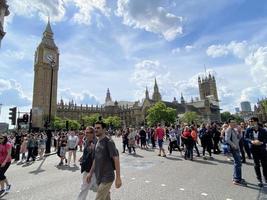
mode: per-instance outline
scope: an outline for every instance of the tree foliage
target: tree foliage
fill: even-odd
[[[110,116],[106,118],[104,118],[104,122],[109,126],[110,125],[114,127],[112,128],[117,128],[121,126],[121,121],[120,117],[116,116]]]
[[[263,106],[265,112],[267,112],[267,100],[263,100],[262,102],[262,106]]]
[[[89,116],[85,116],[82,118],[84,121],[84,125],[87,126],[94,126],[95,122],[97,122],[99,120],[99,116],[101,115],[98,114],[94,114]]]
[[[188,112],[184,113],[184,114],[181,119],[182,122],[190,124],[196,123],[200,123],[201,119],[201,117],[195,112]]]
[[[176,110],[172,108],[168,107],[162,102],[159,102],[155,104],[155,105],[148,109],[148,114],[146,118],[147,122],[149,126],[156,125],[157,123],[161,123],[161,122],[165,123],[169,123],[170,124],[175,122],[176,116]]]
[[[58,130],[64,129],[65,127],[65,123],[66,125],[65,120],[60,119],[62,118],[57,117],[56,116],[53,120],[53,127]]]
[[[229,119],[233,119],[238,123],[242,122],[243,120],[244,122],[244,119],[238,115],[234,114],[230,114],[232,113],[226,111],[226,112],[221,113],[221,118],[222,122],[228,122]]]

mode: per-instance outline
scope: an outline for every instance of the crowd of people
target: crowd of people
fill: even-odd
[[[168,145],[169,156],[174,150],[178,150],[185,160],[194,160],[194,148],[195,150],[196,157],[202,157],[199,148],[201,145],[202,149],[202,156],[204,160],[208,159],[213,160],[213,154],[223,154],[228,161],[232,161],[234,166],[233,183],[237,185],[247,185],[246,181],[242,177],[242,163],[247,163],[246,159],[253,159],[255,171],[259,186],[262,187],[263,183],[261,168],[262,170],[265,183],[267,183],[267,153],[266,149],[267,135],[267,124],[264,125],[260,124],[257,118],[253,117],[247,122],[236,123],[235,119],[230,119],[227,123],[221,124],[217,123],[203,124],[199,125],[191,124],[172,125],[168,127],[162,127],[160,123],[155,127],[135,129],[130,128],[121,131],[122,133],[123,153],[125,153],[127,147],[129,154],[133,153],[131,149],[137,146],[141,149],[156,148],[157,143],[159,150],[159,156],[166,157],[165,149],[163,147],[164,140]]]
[[[267,131],[266,126],[259,124],[258,119],[254,117],[249,122],[237,124],[234,119],[230,119],[227,123],[221,124],[216,123],[196,125],[192,124],[171,125],[167,127],[160,124],[154,127],[145,128],[141,126],[139,129],[131,128],[122,129],[115,132],[115,135],[122,138],[123,153],[136,154],[137,147],[140,151],[145,150],[159,148],[158,156],[165,157],[172,154],[176,149],[185,160],[194,161],[195,157],[201,157],[205,160],[209,159],[213,160],[213,154],[223,154],[228,161],[232,161],[234,166],[233,179],[233,183],[237,185],[246,185],[246,181],[242,178],[242,163],[246,163],[248,159],[253,159],[256,176],[259,186],[263,187],[263,181],[267,182],[267,153],[266,149],[267,135]],[[77,166],[77,157],[76,152],[79,150],[83,152],[82,157],[78,159],[83,175],[83,179],[80,192],[77,199],[80,200],[85,199],[90,189],[97,192],[97,200],[109,198],[109,191],[114,179],[117,189],[121,186],[119,159],[119,154],[114,142],[108,134],[105,123],[101,121],[95,123],[95,127],[87,127],[85,131],[67,131],[55,132],[52,136],[51,140],[54,151],[58,156],[60,161],[58,165]],[[9,136],[2,134],[0,136],[0,183],[1,188],[0,195],[5,192],[10,190],[11,186],[5,176],[5,173],[11,164],[12,158],[19,163],[26,163],[33,162],[37,159],[42,160],[47,149],[48,138],[45,133],[29,133],[19,132]],[[168,148],[164,149],[164,142]]]

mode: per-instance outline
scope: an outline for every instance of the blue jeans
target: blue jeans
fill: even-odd
[[[241,158],[239,150],[231,150],[234,160],[234,169],[233,180],[236,181],[241,181],[242,177],[242,173],[241,168],[242,164],[241,163]]]

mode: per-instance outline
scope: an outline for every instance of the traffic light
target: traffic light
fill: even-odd
[[[10,108],[9,111],[10,111],[9,114],[10,115],[9,119],[11,120],[11,124],[14,125],[16,125],[16,121],[17,107],[12,107],[14,108]]]
[[[23,117],[23,122],[28,123],[29,119],[29,115],[28,114],[24,114]]]

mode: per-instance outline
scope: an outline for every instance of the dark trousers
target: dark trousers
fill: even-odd
[[[244,148],[244,139],[242,139],[244,138],[240,139],[239,144],[239,146],[241,154],[242,162],[246,162],[246,158]]]
[[[19,161],[20,159],[20,151],[21,145],[18,145],[17,143],[15,150],[15,161]]]
[[[133,147],[128,147],[128,148],[130,155],[133,149],[134,154],[136,152],[135,149],[134,145]]]
[[[176,141],[170,141],[169,146],[169,150],[170,154],[172,154],[173,148],[174,148],[176,143],[178,142]],[[180,150],[179,149],[179,151],[180,151]]]
[[[205,156],[205,151],[207,150],[209,154],[209,156],[212,156],[211,152],[212,146],[212,142],[204,140],[202,140],[201,143],[202,143],[203,151],[203,156]]]
[[[250,149],[248,141],[244,140],[244,145],[245,151],[249,159],[251,159],[252,158],[251,153],[251,149]]]
[[[28,152],[27,163],[31,157],[33,161],[35,161],[35,157],[33,153],[34,148],[33,147],[29,147],[28,150]]]
[[[127,146],[128,150],[129,149],[128,145],[128,141],[124,141],[123,144],[123,152],[125,152]]]
[[[152,147],[155,148],[156,146],[155,141],[153,136],[151,139]]]
[[[214,137],[216,138],[213,138],[214,143],[213,148],[213,153],[220,153],[221,152],[219,146],[219,144],[220,138]]]
[[[189,142],[191,143],[186,143],[188,142],[185,143],[186,149],[184,157],[186,160],[188,158],[192,160],[193,158],[193,143]]]
[[[265,148],[260,148],[262,147],[257,148],[253,147],[251,149],[252,156],[253,154],[254,166],[255,172],[258,180],[261,181],[262,179],[261,171],[260,166],[262,166],[263,174],[266,182],[267,180],[267,152]]]

